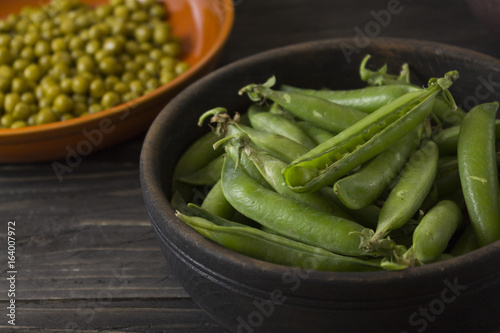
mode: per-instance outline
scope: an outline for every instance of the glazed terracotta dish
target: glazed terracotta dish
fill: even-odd
[[[220,52],[231,31],[234,15],[232,4],[226,0],[163,0],[170,14],[169,19],[173,29],[173,34],[181,39],[183,56],[182,60],[188,63],[190,67],[185,73],[150,93],[129,102],[101,112],[65,121],[16,129],[0,129],[0,163],[19,163],[71,159],[75,156],[86,156],[94,151],[102,149],[131,138],[146,131],[158,113],[168,102],[174,96],[191,83],[211,71],[215,66]],[[3,1],[0,10],[0,17],[5,17],[10,13],[17,13],[25,6],[39,6],[42,2],[35,0],[18,0],[16,1]],[[84,0],[85,4],[97,5],[107,2],[103,0]]]

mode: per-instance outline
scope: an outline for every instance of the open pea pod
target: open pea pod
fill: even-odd
[[[455,103],[448,89],[458,77],[458,72],[450,71],[442,78],[430,80],[428,88],[408,93],[375,111],[330,139],[292,162],[284,171],[285,182],[290,188],[298,192],[314,191],[329,185],[355,168],[374,157],[399,140],[407,133],[413,129],[425,119],[431,112],[434,101],[438,95],[442,93],[450,103]]]

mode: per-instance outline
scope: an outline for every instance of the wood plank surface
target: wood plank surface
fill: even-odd
[[[0,288],[0,332],[117,332],[221,333],[226,331],[192,301],[170,269],[161,252],[147,216],[142,197],[139,179],[139,157],[144,136],[132,140],[84,158],[83,162],[60,182],[49,163],[18,165],[0,165],[0,264],[2,275]],[[363,30],[367,23],[374,20],[373,14],[387,8],[389,0],[235,0],[236,18],[233,31],[220,60],[220,66],[262,51],[295,43],[337,37],[356,37],[357,28]],[[500,41],[473,17],[464,0],[421,1],[401,0],[402,12],[392,16],[386,26],[381,28],[377,37],[399,37],[431,40],[468,48],[500,58]],[[16,326],[7,325],[5,318],[5,309],[8,304],[6,243],[7,221],[16,220]]]

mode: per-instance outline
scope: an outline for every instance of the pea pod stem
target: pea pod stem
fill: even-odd
[[[469,111],[462,123],[458,140],[457,158],[461,184],[470,220],[480,246],[484,246],[500,239],[500,210],[498,200],[500,193],[497,165],[495,155],[495,118],[498,108],[498,102],[481,104]]]
[[[226,158],[221,179],[225,197],[238,211],[261,224],[283,235],[296,240],[313,246],[320,247],[332,252],[345,255],[360,256],[366,254],[359,247],[360,243],[359,238],[350,232],[361,232],[364,227],[352,221],[316,210],[262,187],[240,169],[235,169],[234,161]]]
[[[294,161],[284,170],[285,180],[292,189],[300,192],[317,190],[332,183],[352,170],[380,153],[397,141],[423,121],[430,113],[433,102],[439,93],[445,92],[458,77],[458,72],[450,72],[443,78],[431,82],[431,86],[424,90],[409,93],[397,99],[364,118],[357,123],[338,134],[330,140],[318,146]]]
[[[401,66],[401,70],[399,75],[393,75],[387,73],[388,68],[386,63],[380,68],[376,71],[372,71],[366,68],[366,65],[371,58],[371,55],[367,54],[363,59],[360,65],[359,72],[360,77],[362,81],[365,81],[374,86],[393,85],[410,84],[410,72],[409,67],[406,63]]]

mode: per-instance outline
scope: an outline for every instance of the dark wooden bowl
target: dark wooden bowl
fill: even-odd
[[[169,202],[173,168],[181,153],[206,130],[195,126],[201,112],[221,105],[233,111],[245,111],[249,103],[247,97],[237,95],[237,91],[248,83],[263,82],[271,75],[276,75],[280,83],[310,87],[352,88],[362,86],[357,71],[362,57],[368,53],[372,55],[374,68],[386,61],[396,72],[404,61],[409,63],[415,79],[424,84],[429,77],[442,75],[449,70],[458,70],[461,77],[451,89],[458,103],[468,108],[477,103],[499,99],[500,61],[488,56],[455,47],[423,41],[396,39],[373,39],[368,47],[355,49],[355,42],[351,39],[334,39],[290,46],[270,51],[241,60],[220,69],[192,85],[165,107],[150,129],[144,144],[141,159],[141,178],[145,201],[150,218],[165,257],[194,301],[220,323],[234,332],[434,332],[489,332],[500,325],[500,319],[497,315],[500,308],[500,241],[463,256],[442,262],[400,271],[360,273],[348,273],[305,271],[256,260],[226,249],[208,240],[176,218]],[[348,47],[355,51],[348,59],[345,52]]]

